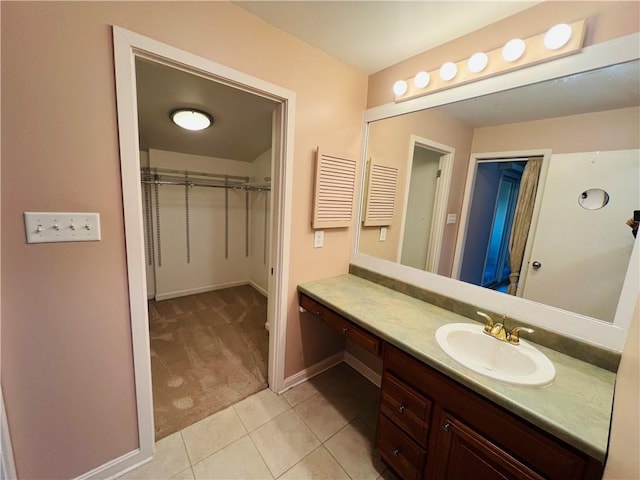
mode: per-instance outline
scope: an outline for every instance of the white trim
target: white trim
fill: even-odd
[[[372,383],[378,387],[382,386],[381,385],[381,375],[374,370],[349,352],[345,350],[344,355],[344,362],[370,381]]]
[[[622,352],[638,293],[638,280],[640,265],[637,243],[630,263],[613,324],[599,320],[519,298],[502,294],[457,280],[410,268],[395,263],[358,253],[359,235],[354,235],[351,264],[375,271],[449,297],[461,299],[480,308],[489,308],[529,323],[541,326],[589,343]],[[368,135],[367,122],[378,120],[513,88],[633,60],[640,58],[640,32],[628,35],[584,48],[581,53],[454,88],[397,104],[388,104],[365,111],[363,115],[364,140]],[[366,143],[363,143],[362,158],[366,158]],[[353,227],[358,231],[358,215]]]
[[[278,393],[283,393],[287,390],[300,384],[341,363],[344,359],[344,351],[339,352],[330,356],[319,362],[308,367],[285,379],[283,390]]]
[[[135,450],[110,461],[98,467],[75,478],[74,480],[87,480],[102,479],[109,480],[117,478],[145,464],[150,462],[152,458],[143,454],[139,449]]]
[[[259,285],[255,282],[250,280],[247,284],[254,288],[256,290],[263,295],[263,296],[268,298],[268,291],[261,286]]]
[[[279,102],[279,123],[274,125],[281,140],[276,147],[280,153],[278,165],[278,175],[274,176],[276,191],[272,198],[273,251],[271,264],[274,268],[272,307],[269,320],[271,331],[269,349],[269,386],[278,393],[284,382],[284,369],[286,310],[288,297],[289,255],[292,196],[292,183],[295,93],[291,91],[209,60],[113,25],[114,58],[116,77],[116,91],[123,197],[125,236],[129,290],[138,430],[141,458],[146,459],[152,457],[154,444],[153,403],[152,396],[145,262],[140,180],[136,90],[135,79],[135,56],[144,57],[192,71],[201,75]]]
[[[2,479],[12,480],[17,479],[17,476],[12,446],[6,411],[1,385],[0,387],[0,441],[0,473]]]
[[[552,150],[548,149],[526,150],[480,153],[471,153],[465,185],[465,190],[460,214],[458,235],[456,241],[451,278],[459,279],[462,262],[462,258],[466,242],[468,218],[474,189],[478,163],[487,161],[496,162],[502,162],[518,160],[526,160],[532,157],[543,157],[541,169],[538,182],[539,188],[536,195],[529,232],[535,232],[539,216]],[[530,234],[524,251],[522,264],[527,266],[531,253],[533,236]],[[518,288],[519,295],[526,281],[526,276],[520,277]]]
[[[250,285],[253,283],[247,280],[243,280],[241,281],[229,282],[213,285],[211,285],[182,290],[172,291],[155,295],[155,301],[161,301],[184,296],[215,291],[245,285]]]
[[[404,242],[404,231],[406,227],[406,217],[414,155],[416,145],[443,154],[439,159],[440,181],[436,182],[436,189],[428,242],[428,251],[424,269],[430,272],[437,273],[438,271],[442,242],[446,220],[446,215],[453,164],[455,156],[455,148],[411,133],[409,141],[409,153],[407,161],[407,176],[405,182],[405,191],[401,222],[400,237],[397,254],[397,262],[401,261],[402,250]]]

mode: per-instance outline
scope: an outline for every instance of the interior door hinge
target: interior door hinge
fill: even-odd
[[[442,173],[442,170],[440,169],[437,171],[436,178],[440,178]]]

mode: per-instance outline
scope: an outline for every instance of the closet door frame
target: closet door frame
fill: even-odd
[[[135,383],[139,441],[140,448],[120,466],[128,470],[147,461],[152,457],[155,443],[148,320],[142,202],[138,132],[135,58],[143,58],[194,73],[231,86],[272,100],[278,104],[274,118],[274,172],[271,201],[269,304],[267,320],[270,326],[268,372],[269,388],[278,394],[284,390],[284,364],[288,287],[292,194],[293,147],[296,97],[294,92],[212,61],[114,25],[113,34],[118,126],[119,135],[129,297],[133,351],[133,366]]]

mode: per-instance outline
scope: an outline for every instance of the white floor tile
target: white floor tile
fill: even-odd
[[[358,417],[329,439],[324,445],[337,460],[347,473],[354,479],[364,480],[369,479],[374,480],[384,473],[386,468],[375,451],[374,444],[375,428],[371,420],[372,415],[368,412]]]
[[[202,461],[193,467],[196,480],[260,480],[273,478],[266,465],[249,436],[247,435],[238,440]]]
[[[290,469],[280,477],[280,480],[351,480],[348,475],[326,449],[322,445]]]
[[[334,394],[327,398],[324,394],[318,393],[295,407],[295,411],[318,438],[323,442],[337,432],[360,413],[362,407],[359,401],[344,395]]]
[[[306,381],[290,389],[283,394],[282,395],[292,407],[297,405],[303,401],[306,400],[319,391],[314,384],[310,381]]]
[[[302,459],[320,445],[319,441],[293,410],[289,410],[275,419],[256,429],[250,435],[274,477],[279,476]]]
[[[233,407],[229,407],[184,429],[182,433],[191,464],[195,464],[224,447],[230,444],[246,434],[247,432]]]
[[[195,480],[195,478],[191,467],[187,469],[172,477],[171,476],[171,480]]]
[[[251,396],[235,404],[234,407],[247,430],[250,432],[286,411],[291,407],[283,397],[277,395],[270,390],[266,389]]]
[[[147,479],[161,480],[168,479],[190,467],[189,459],[180,433],[179,432],[166,437],[155,444],[155,451],[152,461],[130,472],[121,478],[129,480],[132,479],[149,480]]]

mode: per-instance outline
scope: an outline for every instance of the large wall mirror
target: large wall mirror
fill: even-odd
[[[507,88],[508,77],[487,80],[474,97],[474,86],[459,87],[430,97],[368,110],[363,160],[398,169],[398,181],[394,216],[390,225],[369,227],[359,222],[353,263],[486,308],[616,350],[621,350],[638,290],[638,244],[627,222],[640,207],[640,66],[636,35],[588,48],[574,58],[563,59],[556,66],[538,66],[513,75],[512,88]],[[627,52],[615,59],[604,52],[623,45]]]

